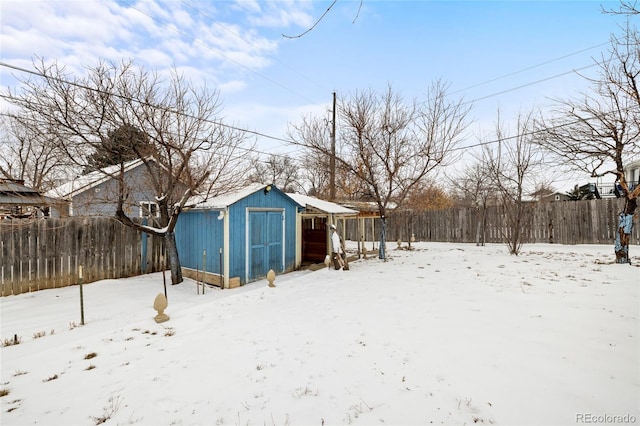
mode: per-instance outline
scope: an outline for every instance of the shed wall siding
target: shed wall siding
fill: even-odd
[[[203,270],[203,253],[206,249],[206,271],[218,274],[221,274],[220,259],[220,249],[223,248],[223,221],[218,219],[219,211],[212,210],[200,211],[185,211],[180,214],[176,227],[176,239],[181,265],[184,267],[199,270]]]

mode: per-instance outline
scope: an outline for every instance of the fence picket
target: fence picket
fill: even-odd
[[[141,274],[141,233],[123,225],[111,218],[99,217],[91,218],[42,219],[35,221],[0,221],[0,296],[78,284],[78,266],[84,266],[84,283],[110,278],[118,278],[132,276]],[[149,265],[146,272],[160,271],[159,258],[155,253],[161,251],[162,239],[154,236],[154,255],[148,257]]]

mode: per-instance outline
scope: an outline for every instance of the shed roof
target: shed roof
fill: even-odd
[[[268,186],[274,186],[260,183],[252,183],[239,189],[217,196],[209,198],[206,198],[202,195],[196,195],[189,200],[189,205],[194,209],[224,209],[256,192],[262,191]],[[293,200],[293,202],[302,206],[288,194],[282,193]]]
[[[314,210],[325,213],[346,216],[358,216],[358,211],[343,206],[332,202],[305,195],[292,193],[288,193],[286,194],[307,210]]]

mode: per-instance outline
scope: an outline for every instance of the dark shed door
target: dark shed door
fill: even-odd
[[[270,268],[279,273],[283,271],[283,211],[256,211],[249,213],[249,280],[254,280],[258,278],[265,277]]]

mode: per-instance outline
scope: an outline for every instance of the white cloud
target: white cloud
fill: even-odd
[[[236,3],[235,9],[238,9],[247,12],[254,12],[259,13],[261,12],[261,8],[260,4],[261,3],[256,0],[235,0],[235,5]]]
[[[292,26],[301,27],[308,27],[313,24],[315,18],[308,13],[312,8],[311,2],[277,1],[264,2],[265,6],[259,15],[252,15],[248,17],[249,22],[254,25],[262,27],[279,28]]]
[[[65,1],[36,1],[28,3],[29,7],[24,7],[25,3],[5,0],[2,4],[2,20],[3,60],[12,63],[36,56],[48,59],[77,72],[83,72],[83,67],[95,65],[100,59],[116,61],[132,59],[149,69],[159,71],[175,66],[202,70],[199,74],[205,76],[216,75],[216,80],[223,81],[223,74],[231,72],[229,86],[236,90],[247,85],[237,83],[238,75],[251,74],[273,63],[269,56],[277,53],[278,43],[260,34],[255,28],[223,22],[220,11],[205,3],[192,6],[186,3],[154,1],[137,2],[131,8],[114,2],[98,1],[71,2]],[[253,13],[260,12],[260,4],[253,2],[242,2],[241,7]],[[292,6],[288,3],[283,3],[288,8]],[[226,8],[239,6],[232,4]]]

